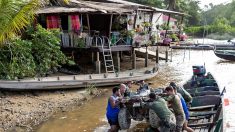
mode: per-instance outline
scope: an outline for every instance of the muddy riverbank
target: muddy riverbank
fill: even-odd
[[[179,84],[182,84],[190,78],[192,74],[192,65],[205,65],[208,71],[210,71],[215,77],[219,84],[222,88],[226,86],[227,93],[231,93],[232,98],[234,101],[234,88],[235,84],[233,80],[235,79],[234,68],[235,62],[226,61],[216,57],[212,51],[206,51],[174,50],[173,55],[173,61],[167,63],[164,61],[160,61],[159,65],[160,69],[159,74],[155,77],[147,81],[152,88],[165,87],[170,84],[168,82],[174,81]],[[53,115],[52,118],[36,127],[34,130],[38,132],[62,132],[66,131],[75,132],[81,131],[86,132],[107,132],[110,127],[105,116],[105,113],[107,104],[107,100],[111,93],[111,88],[105,94],[94,99],[90,101],[81,107],[72,111],[60,113]],[[149,125],[144,121],[136,121],[132,120],[131,127],[130,129],[119,132],[143,132]],[[226,119],[229,123],[232,131],[234,131],[233,127],[234,117],[234,108],[231,104],[231,107],[226,114]],[[132,91],[136,90],[137,85],[133,85],[136,87],[131,89]],[[232,104],[232,101],[229,103]]]
[[[96,96],[102,95],[106,90],[102,89],[96,90],[96,94],[90,95],[85,89],[81,90],[57,91],[44,91],[24,92],[20,92],[4,91],[0,92],[0,98],[1,102],[0,105],[1,109],[0,118],[0,131],[32,131],[32,127],[46,120],[50,117],[57,112],[63,112],[70,111],[79,106],[81,106],[89,100]]]
[[[74,110],[72,109],[78,109],[78,107],[83,105],[94,97],[102,95],[106,93],[107,89],[98,89],[97,95],[90,95],[83,89],[78,90],[66,90],[60,91],[62,90],[52,91],[14,91],[16,92],[10,91],[0,91],[0,112],[1,110],[0,117],[0,132],[5,131],[20,132],[29,131],[33,131],[34,126],[38,125],[47,120],[57,113],[61,113]],[[121,65],[121,71],[122,71],[132,68],[131,58],[127,56],[124,56]],[[137,58],[137,68],[144,68],[144,59],[140,58]],[[154,67],[155,62],[154,60],[149,60],[149,65]]]

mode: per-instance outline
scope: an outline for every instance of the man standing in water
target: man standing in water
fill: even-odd
[[[111,127],[108,132],[118,132],[119,127],[118,120],[118,114],[120,110],[119,106],[121,98],[120,96],[119,98],[120,94],[120,89],[118,87],[114,87],[112,91],[113,93],[113,95],[109,98],[106,110],[106,116]]]
[[[168,96],[169,97],[165,98],[169,103],[173,110],[176,118],[176,132],[181,132],[183,127],[183,125],[185,121],[185,116],[184,111],[182,106],[181,101],[179,96],[175,94],[174,90],[171,86],[167,86],[165,90]]]

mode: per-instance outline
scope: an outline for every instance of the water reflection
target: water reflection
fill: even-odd
[[[165,87],[170,81],[174,81],[182,85],[192,74],[192,65],[198,64],[203,65],[205,64],[207,71],[210,71],[215,77],[218,81],[220,87],[226,87],[227,91],[227,95],[230,99],[230,105],[226,109],[226,116],[227,123],[231,130],[235,130],[235,125],[231,123],[235,121],[233,118],[235,114],[234,112],[235,106],[234,102],[235,100],[235,90],[232,89],[235,85],[234,78],[235,78],[234,69],[235,71],[234,62],[226,61],[216,57],[212,51],[203,51],[175,50],[173,54],[173,62],[165,63],[164,61],[160,62],[160,71],[157,77],[150,80],[151,84],[151,87],[155,88],[160,87]],[[58,114],[52,117],[50,120],[38,127],[37,132],[43,132],[45,131],[50,132],[62,132],[66,131],[70,132],[85,131],[91,131],[102,132],[108,130],[109,126],[105,118],[105,112],[108,96],[112,93],[110,92],[104,95],[93,100],[86,104],[82,107],[76,110],[71,112]],[[132,127],[136,126],[137,122],[132,122]]]

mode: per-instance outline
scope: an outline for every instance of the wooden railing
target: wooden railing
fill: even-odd
[[[85,36],[81,37],[80,35],[73,33],[62,33],[60,37],[61,39],[61,46],[66,48],[67,47],[71,47],[71,48],[75,47],[79,47],[78,45],[79,41],[83,41],[84,45],[84,47],[88,48],[92,46],[97,47],[97,46],[101,46],[104,42],[104,45],[108,45],[108,43],[111,43],[111,46],[116,45],[130,45],[123,39],[118,39],[118,41],[116,42],[111,42],[113,41],[108,38],[109,37],[103,36],[92,36],[94,37],[88,36],[88,35],[84,37]],[[116,43],[119,42],[118,44]]]

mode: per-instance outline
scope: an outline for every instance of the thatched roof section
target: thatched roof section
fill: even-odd
[[[37,11],[38,14],[58,13],[62,13],[77,12],[83,13],[88,12],[86,13],[93,12],[107,13],[118,14],[126,14],[133,13],[137,10],[149,11],[156,12],[169,13],[178,14],[182,15],[182,13],[175,12],[167,10],[156,8],[139,4],[122,0],[70,0],[68,5],[62,4],[57,4],[62,2],[55,3],[54,1],[54,5],[51,3]]]

